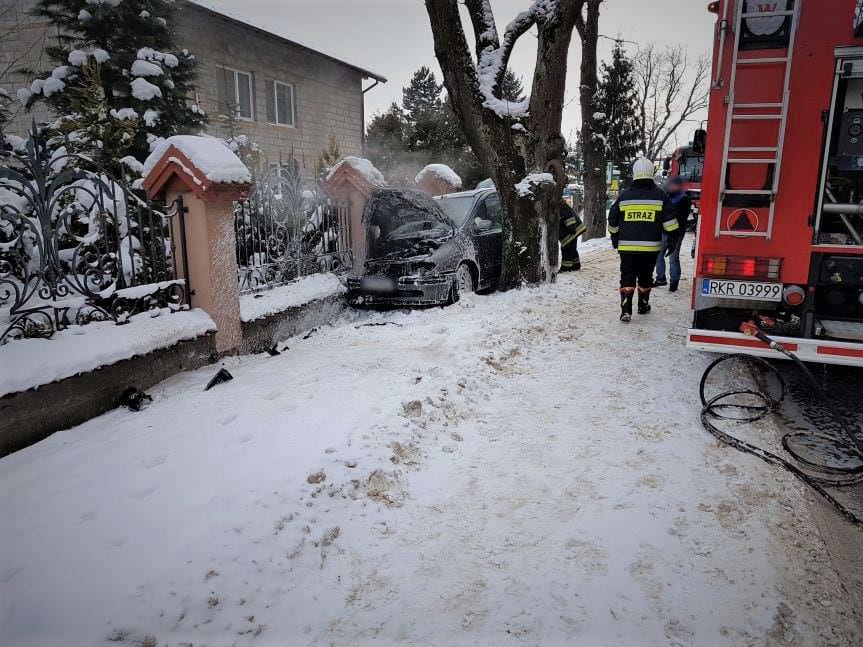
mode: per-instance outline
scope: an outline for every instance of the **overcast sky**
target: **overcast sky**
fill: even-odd
[[[386,108],[393,101],[400,101],[402,89],[416,69],[423,65],[431,66],[440,79],[440,71],[434,58],[433,43],[423,0],[204,0],[208,4],[262,27],[373,71],[387,78],[389,82],[370,91],[366,96],[367,117]],[[602,34],[642,43],[683,44],[696,56],[711,49],[715,16],[707,12],[708,0],[606,0],[603,4],[600,26]],[[579,111],[577,96],[580,40],[575,36],[568,63],[567,106],[564,113],[563,133],[568,139],[578,127]],[[535,39],[526,34],[515,49],[510,68],[525,79],[527,87],[532,76],[535,51]],[[530,4],[529,0],[491,0],[499,29]],[[607,40],[600,40],[601,57],[607,57],[612,44]]]

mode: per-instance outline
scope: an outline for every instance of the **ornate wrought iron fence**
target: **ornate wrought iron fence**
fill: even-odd
[[[271,288],[311,274],[333,271],[337,272],[349,269],[353,263],[350,222],[347,204],[329,199],[314,179],[304,178],[297,163],[293,161],[256,182],[248,199],[235,203],[235,227],[240,290],[244,293]]]
[[[30,137],[22,151],[1,153],[0,164],[0,344],[22,337],[48,337],[69,326],[109,320],[121,324],[140,311],[167,308],[175,310],[184,307],[184,281],[175,280],[174,256],[170,239],[170,213],[164,213],[107,174],[82,168],[93,167],[92,161],[67,153],[63,147],[51,153],[38,137]]]

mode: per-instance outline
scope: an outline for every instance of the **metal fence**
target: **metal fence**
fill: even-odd
[[[235,226],[240,293],[253,292],[292,282],[301,277],[324,272],[337,272],[349,269],[353,263],[349,210],[346,204],[327,197],[317,181],[303,176],[298,163],[291,161],[256,182],[248,199],[235,203]]]
[[[174,255],[170,238],[171,209],[166,213],[106,173],[93,169],[92,161],[66,152],[65,146],[50,150],[36,136],[17,149],[0,152],[0,345],[17,338],[48,337],[69,326],[109,320],[121,324],[138,312],[166,308],[177,310],[185,305],[185,283],[175,280]]]

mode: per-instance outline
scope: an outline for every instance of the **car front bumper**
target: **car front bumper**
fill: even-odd
[[[372,290],[364,289],[362,285],[362,277],[352,277],[347,280],[347,299],[350,304],[356,306],[374,306],[378,305],[407,306],[442,305],[449,302],[455,282],[455,274],[443,274],[432,277],[418,277],[414,276],[402,277],[396,280],[394,289],[390,291]]]

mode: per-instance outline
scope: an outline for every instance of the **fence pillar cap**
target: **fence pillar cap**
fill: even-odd
[[[344,158],[335,165],[326,178],[326,187],[328,192],[335,197],[344,197],[357,192],[367,199],[378,188],[386,186],[386,182],[380,171],[368,160],[351,156]]]
[[[223,141],[212,137],[188,136],[174,136],[162,141],[153,151],[144,164],[143,187],[151,199],[169,190],[190,191],[204,202],[222,202],[242,199],[249,193],[252,179],[251,174],[243,163]]]
[[[445,195],[459,191],[462,187],[462,179],[448,166],[444,164],[429,164],[421,170],[415,178],[415,181],[419,189],[431,196]]]

